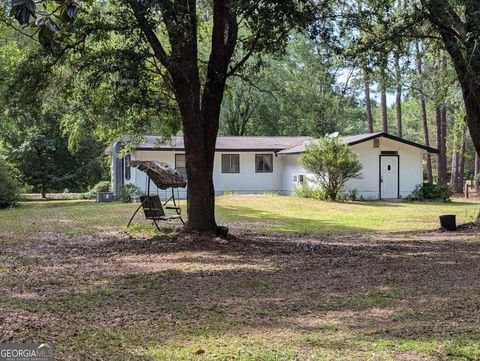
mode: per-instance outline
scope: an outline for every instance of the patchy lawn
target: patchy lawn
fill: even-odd
[[[444,214],[457,214],[458,223],[471,222],[480,211],[480,202],[471,201],[466,202],[462,199],[449,203],[427,202],[397,202],[369,201],[349,203],[342,203],[322,202],[317,200],[267,195],[260,196],[226,196],[217,198],[220,218],[228,223],[234,223],[238,220],[243,225],[264,231],[273,232],[306,233],[342,233],[374,231],[407,231],[433,229],[438,228],[439,224],[438,216]]]
[[[445,233],[436,231],[439,214],[456,213],[462,221],[471,220],[478,208],[475,203],[425,204],[370,202],[350,204],[336,204],[274,196],[225,196],[218,199],[218,215],[222,222],[231,225],[236,237],[228,240],[193,239],[186,236],[164,235],[150,236],[152,227],[140,226],[133,235],[122,231],[135,206],[72,201],[24,204],[21,208],[0,212],[0,342],[23,341],[53,341],[60,360],[323,360],[434,360],[439,359],[480,360],[480,243],[477,233]]]

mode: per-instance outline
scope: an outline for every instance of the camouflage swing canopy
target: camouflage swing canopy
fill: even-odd
[[[166,163],[158,161],[142,161],[134,160],[132,162],[132,166],[137,168],[142,171],[146,173],[147,175],[158,188],[164,190],[170,188],[185,188],[187,183],[183,176],[175,169]]]

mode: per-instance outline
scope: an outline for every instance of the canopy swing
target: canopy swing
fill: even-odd
[[[146,182],[146,195],[140,197],[140,204],[128,222],[127,228],[129,227],[138,211],[143,208],[146,220],[152,220],[159,231],[158,221],[165,221],[175,219],[179,219],[184,225],[185,223],[181,215],[181,208],[179,202],[179,187],[184,188],[187,183],[181,174],[166,163],[157,161],[140,161],[134,160],[131,165],[146,173],[147,177]],[[172,190],[171,195],[162,205],[162,203],[158,194],[158,189],[165,190],[169,188]],[[157,195],[150,195],[150,184],[152,180],[157,188]],[[173,210],[177,213],[173,215],[166,215],[163,208]]]

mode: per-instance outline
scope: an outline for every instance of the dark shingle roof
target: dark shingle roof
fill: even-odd
[[[259,150],[276,152],[287,148],[291,148],[298,145],[303,144],[307,141],[313,139],[310,137],[292,137],[242,136],[218,136],[216,143],[216,150],[235,151],[250,151]],[[161,137],[148,135],[144,137],[144,142],[135,146],[136,149],[143,150],[157,149],[168,150],[183,150],[184,146],[183,137],[175,136],[171,137],[171,139],[163,142]]]
[[[297,154],[305,152],[305,145],[316,140],[311,137],[256,136],[218,136],[216,143],[216,151],[266,151],[277,152],[280,154]],[[437,149],[423,145],[418,143],[394,136],[384,132],[377,132],[338,137],[342,142],[349,145],[353,145],[377,138],[384,137],[405,144],[422,149],[430,153],[438,153]],[[159,136],[146,135],[143,142],[133,147],[139,150],[184,150],[183,136],[174,136],[167,140]],[[111,154],[111,145],[106,150],[106,154]],[[128,142],[129,137],[123,137],[122,142]]]
[[[365,142],[376,138],[383,137],[405,144],[422,149],[430,153],[438,153],[437,149],[423,145],[418,143],[394,136],[384,132],[377,132],[373,133],[368,133],[356,135],[339,137],[339,140],[343,142],[344,144],[353,145]],[[277,152],[280,154],[297,154],[305,152],[305,145],[315,140],[310,140],[299,145]]]

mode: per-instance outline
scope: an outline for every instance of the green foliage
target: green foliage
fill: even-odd
[[[291,35],[284,56],[262,55],[255,66],[250,66],[243,70],[244,77],[230,79],[222,107],[220,133],[228,135],[299,135],[322,136],[338,129],[347,129],[347,131],[356,133],[364,131],[363,110],[358,102],[352,97],[342,92],[336,83],[335,68],[337,66],[325,46],[300,34]],[[329,61],[324,59],[330,55]]]
[[[83,199],[94,199],[96,196],[97,192],[107,192],[111,191],[111,185],[110,181],[100,181],[87,192],[81,194],[80,198]]]
[[[449,202],[452,192],[448,186],[449,185],[443,184],[429,183],[425,183],[417,186],[410,196],[405,199],[410,200],[417,200],[421,201],[426,200],[434,200],[438,201]]]
[[[132,202],[134,198],[144,194],[143,190],[141,189],[137,186],[134,184],[131,183],[120,186],[120,198],[124,203],[128,203]]]
[[[336,201],[345,183],[350,179],[357,179],[361,177],[362,166],[360,162],[357,154],[353,152],[349,146],[340,142],[337,138],[326,137],[307,145],[305,153],[300,156],[300,162],[316,176],[316,181],[320,187],[324,189],[328,199]]]
[[[110,181],[101,181],[95,185],[91,190],[92,193],[103,192],[110,192],[111,190],[111,185]]]
[[[20,170],[20,180],[32,187],[32,191],[44,194],[48,192],[61,192],[65,189],[74,192],[83,191],[89,188],[104,176],[103,166],[100,154],[102,148],[99,143],[92,139],[85,139],[82,144],[76,152],[71,152],[68,148],[68,140],[62,133],[55,113],[48,113],[41,116],[37,122],[26,129],[18,131],[5,138],[9,160]]]
[[[346,192],[342,194],[342,197],[345,198],[345,199],[353,202],[358,200],[358,194],[357,189],[353,188],[355,189],[350,189]]]
[[[327,195],[324,189],[320,188],[314,188],[310,186],[306,183],[302,183],[294,189],[294,195],[301,198],[309,198],[319,200],[325,200],[327,199]]]
[[[16,205],[18,198],[18,185],[13,176],[13,170],[0,156],[0,208],[7,208]]]

